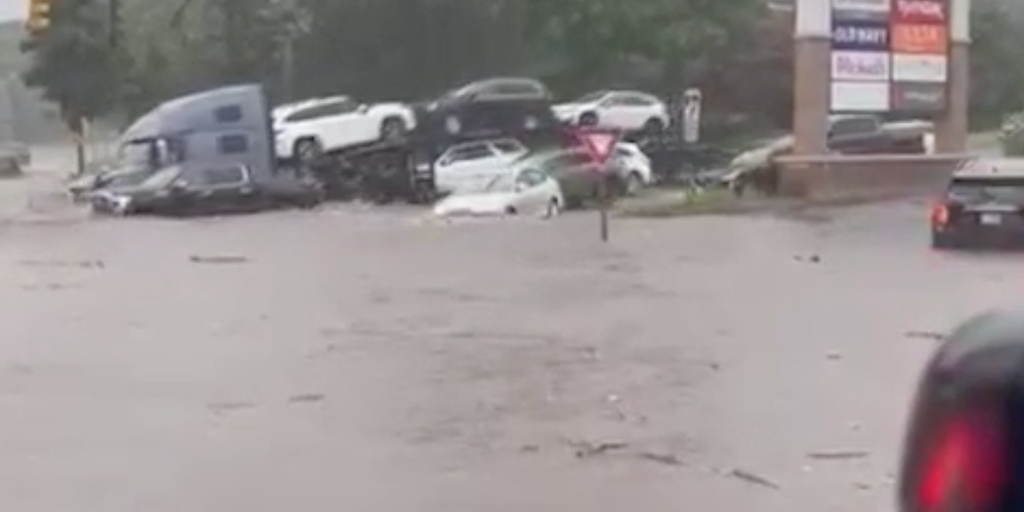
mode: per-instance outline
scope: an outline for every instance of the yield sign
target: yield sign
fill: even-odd
[[[585,146],[591,158],[597,163],[602,165],[607,162],[615,148],[618,138],[617,134],[609,132],[593,131],[588,131],[579,133],[579,137]]]

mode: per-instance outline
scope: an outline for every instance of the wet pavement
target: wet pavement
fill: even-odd
[[[31,193],[56,201],[22,219],[12,210],[0,225],[0,307],[4,307],[0,369],[0,506],[24,512],[397,511],[676,511],[687,508],[768,512],[889,510],[903,416],[916,372],[938,336],[962,318],[989,306],[1016,304],[1021,296],[1024,255],[938,255],[927,248],[923,205],[911,202],[806,214],[797,218],[743,217],[614,222],[611,244],[600,244],[593,215],[568,215],[553,221],[444,225],[416,222],[414,210],[335,207],[325,210],[188,221],[87,219],[40,188]]]

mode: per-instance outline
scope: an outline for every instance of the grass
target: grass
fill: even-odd
[[[751,202],[738,198],[731,192],[725,189],[713,189],[698,193],[689,193],[680,189],[661,189],[648,191],[635,197],[621,199],[616,203],[614,211],[618,215],[626,217],[649,218],[665,218],[701,214],[714,214],[735,213],[748,210]]]

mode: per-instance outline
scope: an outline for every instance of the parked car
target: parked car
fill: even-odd
[[[181,215],[250,212],[285,206],[310,207],[317,205],[322,199],[322,190],[318,183],[311,180],[299,180],[290,176],[277,180],[266,180],[254,181],[248,169],[242,165],[207,168],[189,173],[181,166],[166,167],[137,184],[104,187],[91,195],[91,204],[95,213],[119,215],[144,214]]]
[[[461,143],[448,148],[434,163],[435,190],[444,195],[466,189],[478,189],[484,184],[488,183],[500,172],[506,171],[509,165],[527,153],[528,149],[516,139],[496,139]]]
[[[400,103],[386,103],[374,104],[362,103],[349,96],[335,96],[279,106],[271,114],[275,139],[275,153],[280,160],[299,160],[312,163],[324,154],[382,141],[396,141],[404,139],[410,130],[416,128],[416,117],[411,107]]]
[[[620,130],[628,133],[643,132],[651,134],[661,134],[669,124],[671,119],[669,110],[665,103],[655,96],[637,91],[609,90],[590,93],[568,103],[559,104],[554,106],[555,115],[561,122],[576,126],[597,127]]]
[[[438,149],[437,155],[454,144],[468,141],[509,137],[515,138],[530,147],[556,142],[560,134],[560,126],[551,109],[551,93],[543,83],[529,78],[503,77],[482,80],[459,87],[420,107],[417,111],[422,134],[429,145]]]
[[[651,160],[641,149],[637,144],[626,142],[621,142],[616,145],[612,158],[614,162],[614,167],[623,181],[626,193],[630,195],[638,193],[641,189],[653,184],[653,174]]]
[[[563,209],[564,200],[558,181],[540,169],[527,165],[520,165],[513,170],[492,177],[486,185],[476,190],[466,189],[440,200],[434,207],[434,214],[438,217],[524,215],[552,218]]]

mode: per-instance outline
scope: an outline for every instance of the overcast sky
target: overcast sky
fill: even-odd
[[[27,9],[27,0],[0,0],[0,21],[6,21],[16,19],[23,19]]]

